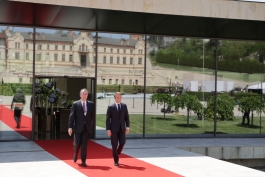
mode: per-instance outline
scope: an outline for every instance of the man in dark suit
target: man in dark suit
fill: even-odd
[[[87,150],[87,145],[89,137],[89,134],[91,130],[91,123],[95,116],[94,103],[90,101],[87,101],[88,93],[87,89],[83,88],[85,89],[81,89],[80,94],[80,100],[74,102],[72,106],[69,118],[68,127],[68,134],[71,136],[74,131],[74,144],[73,142],[74,150],[74,155],[73,159],[75,163],[76,162],[80,146],[81,146],[81,161],[82,161],[81,165],[85,167],[87,166],[86,162]]]
[[[115,102],[115,103],[109,106],[108,106],[106,118],[106,125],[107,135],[111,137],[112,151],[113,156],[114,160],[114,164],[115,166],[119,166],[119,158],[118,156],[121,152],[124,146],[126,141],[125,137],[125,133],[128,134],[129,132],[129,125],[130,123],[127,105],[123,103],[121,103],[122,95],[120,92],[116,92],[114,96]]]

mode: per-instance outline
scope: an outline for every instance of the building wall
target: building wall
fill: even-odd
[[[121,1],[97,0],[90,0],[82,1],[84,0],[68,1],[58,0],[55,5],[71,6],[89,8],[102,9],[117,10],[134,12],[155,13],[159,14],[182,15],[188,16],[209,17],[220,18],[239,19],[252,20],[265,21],[265,3],[253,2],[246,2],[230,0],[162,0],[125,0]],[[16,0],[22,2],[28,2],[48,4],[55,4],[54,1],[38,0]]]

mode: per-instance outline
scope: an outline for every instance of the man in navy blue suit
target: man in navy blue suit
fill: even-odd
[[[74,144],[73,142],[74,148],[74,155],[73,159],[75,163],[76,162],[80,146],[81,146],[81,161],[82,161],[81,165],[85,167],[87,166],[86,162],[87,150],[87,145],[89,137],[89,134],[91,130],[91,123],[95,118],[95,114],[94,103],[90,101],[87,101],[88,93],[87,89],[83,88],[85,89],[81,89],[80,94],[80,100],[74,102],[72,106],[69,118],[68,127],[68,134],[71,136],[74,131]]]
[[[129,127],[130,123],[127,105],[123,103],[121,103],[122,95],[120,92],[116,92],[114,96],[115,102],[114,104],[108,106],[107,110],[106,119],[106,129],[107,133],[111,138],[112,152],[114,160],[114,164],[115,166],[119,166],[119,158],[118,156],[121,152],[124,146],[126,141],[125,134],[129,134]]]

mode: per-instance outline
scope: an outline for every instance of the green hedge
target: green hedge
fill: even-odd
[[[208,92],[196,92],[186,91],[185,93],[187,94],[196,96],[200,101],[208,101],[212,95],[212,93]]]

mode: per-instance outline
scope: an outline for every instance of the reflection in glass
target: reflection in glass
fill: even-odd
[[[12,27],[0,26],[1,31],[0,36],[0,77],[1,81],[0,98],[1,109],[0,126],[0,140],[30,140],[32,136],[32,115],[30,107],[30,103],[32,92],[33,62],[32,58],[29,57],[33,55],[32,48],[25,44],[31,44],[33,43],[32,39],[24,37],[24,34],[32,34],[33,30],[32,28],[20,28]],[[24,103],[23,106],[19,106],[18,107],[19,103]],[[24,95],[24,98],[19,96]]]
[[[95,42],[95,39],[90,32],[69,31],[65,30],[55,30],[41,29],[37,28],[35,37],[36,41],[36,62],[35,67],[36,71],[36,75],[61,76],[67,75],[70,76],[91,77],[95,77],[95,63],[93,62]],[[30,34],[24,34],[26,38],[30,38],[33,36]],[[31,43],[28,47],[33,47]]]
[[[145,128],[146,136],[153,136],[162,135],[164,136],[182,134],[204,134],[207,136],[213,133],[214,120],[206,120],[204,112],[205,112],[206,103],[214,89],[214,61],[210,53],[210,49],[205,46],[209,45],[209,40],[205,39],[179,38],[175,37],[147,36],[147,53],[146,98],[146,124]],[[206,87],[205,83],[210,83],[210,85]]]
[[[144,58],[144,50],[145,42],[141,35],[128,35],[99,33],[98,37],[97,72],[97,110],[97,129],[101,129],[105,130],[105,124],[106,112],[108,105],[113,104],[114,100],[113,96],[115,92],[120,92],[123,94],[122,99],[123,103],[127,104],[131,123],[129,136],[138,136],[142,137],[143,128],[143,97],[144,75],[144,62],[138,63],[139,58]],[[107,137],[106,131],[102,131],[102,133],[97,132],[96,138]],[[140,53],[137,51],[143,51]]]

